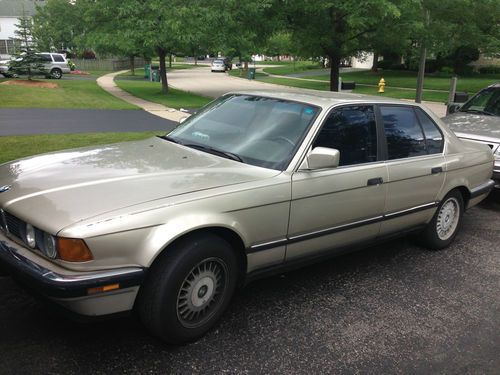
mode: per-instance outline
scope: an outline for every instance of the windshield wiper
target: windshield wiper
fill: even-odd
[[[470,109],[466,109],[468,110],[464,110],[461,112],[471,113],[475,113],[487,115],[491,116],[495,116],[495,114],[487,111],[482,110]]]
[[[243,162],[242,158],[238,155],[230,152],[220,150],[207,146],[196,144],[184,144],[184,146],[193,148],[208,152],[214,154],[233,160],[240,162]]]
[[[168,141],[173,143],[180,144],[182,145],[183,144],[179,141],[173,138],[168,136],[169,135],[166,135],[162,136],[157,136],[157,137]]]

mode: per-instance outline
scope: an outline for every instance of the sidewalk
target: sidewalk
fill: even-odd
[[[97,84],[106,91],[118,98],[141,108],[147,112],[154,115],[168,120],[177,122],[182,118],[189,116],[189,114],[175,109],[169,108],[161,104],[155,103],[136,97],[121,89],[115,84],[114,79],[116,76],[126,72],[129,70],[125,70],[121,71],[115,72],[99,77],[97,80]]]

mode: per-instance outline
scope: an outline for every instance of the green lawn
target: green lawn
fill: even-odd
[[[356,83],[365,84],[377,85],[382,76],[386,82],[386,87],[391,86],[396,87],[415,88],[417,81],[417,73],[405,71],[392,71],[388,70],[386,71],[374,73],[370,71],[362,71],[342,73],[341,76],[344,81],[355,81]],[[470,93],[474,93],[487,86],[500,81],[500,75],[474,75],[476,76],[458,77],[457,88],[458,91],[466,91]],[[441,90],[448,91],[450,86],[450,75],[438,76],[430,74],[425,76],[424,85],[424,89]],[[329,81],[329,74],[305,77],[303,78]]]
[[[289,62],[278,67],[274,67],[264,68],[264,72],[269,74],[282,75],[286,75],[291,74],[298,73],[310,70],[320,69],[321,67],[318,62],[308,61],[297,61],[294,63]]]
[[[158,134],[162,132],[132,132],[128,133],[97,133],[75,134],[53,135],[8,136],[4,136],[0,137],[0,163],[24,157],[47,152],[56,151],[64,149],[128,141],[144,139]]]
[[[100,88],[95,81],[85,80],[56,80],[38,79],[43,82],[57,83],[59,87],[54,89],[19,86],[1,84],[6,79],[0,79],[0,108],[45,108],[100,109],[136,109],[138,108],[114,97]]]
[[[198,108],[203,106],[214,99],[170,88],[167,95],[163,94],[161,90],[161,83],[157,82],[151,82],[144,80],[136,80],[118,79],[114,81],[122,89],[137,97],[153,102],[162,104],[168,107],[177,109],[182,108]]]
[[[294,87],[317,90],[328,91],[329,89],[329,81],[322,82],[294,79],[290,78],[270,77],[262,73],[257,73],[256,80],[269,83]],[[378,94],[378,90],[376,87],[366,86],[361,86],[357,85],[353,93],[371,95],[378,95],[401,99],[415,99],[415,89],[403,89],[405,90],[391,88],[386,86],[385,94]],[[424,91],[423,99],[429,101],[446,102],[448,94],[445,92]],[[234,76],[238,76],[238,72],[236,71],[229,73]]]

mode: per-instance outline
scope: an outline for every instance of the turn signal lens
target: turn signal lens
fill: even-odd
[[[83,262],[92,260],[93,256],[86,244],[82,239],[58,238],[57,239],[59,258],[66,261],[73,262]]]
[[[87,294],[89,295],[106,292],[109,291],[116,290],[120,288],[120,285],[118,284],[109,284],[111,285],[106,285],[104,286],[91,288],[87,289]]]

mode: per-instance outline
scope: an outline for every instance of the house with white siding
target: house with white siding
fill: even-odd
[[[19,22],[19,18],[25,16],[32,17],[36,12],[36,6],[43,6],[46,1],[44,0],[0,0],[0,59],[9,58],[14,52],[14,43],[12,39],[15,38],[15,34],[16,26]]]

